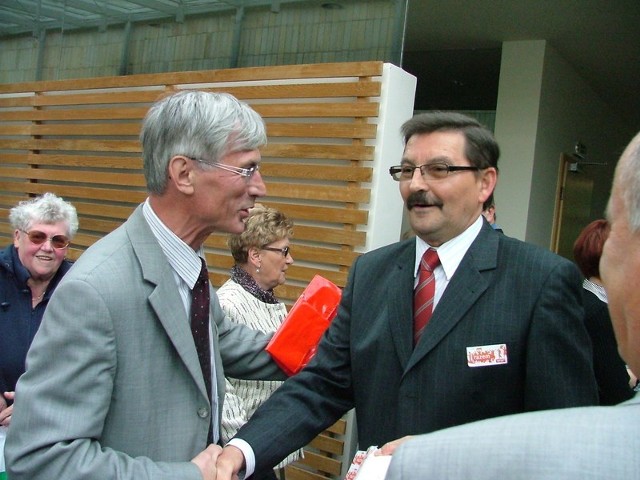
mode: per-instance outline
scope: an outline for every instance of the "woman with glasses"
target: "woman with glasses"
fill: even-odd
[[[0,425],[7,426],[11,423],[12,403],[17,380],[25,372],[25,358],[34,336],[40,325],[48,301],[58,283],[71,266],[71,262],[65,259],[69,243],[78,229],[78,220],[75,207],[52,193],[46,193],[41,196],[22,202],[10,210],[9,219],[14,232],[13,244],[0,251]]]
[[[286,306],[275,297],[273,289],[285,282],[287,269],[293,262],[288,243],[293,233],[293,223],[283,214],[275,209],[256,205],[247,217],[245,232],[229,236],[228,243],[235,263],[231,270],[231,277],[217,292],[222,309],[232,321],[266,333],[274,332],[281,324],[287,313]],[[261,381],[227,378],[227,390],[224,401],[222,420],[222,439],[226,443],[250,417],[255,411],[282,383],[278,381]],[[300,457],[297,451],[275,468],[281,468]],[[253,479],[277,478],[271,470],[267,475],[253,475]]]

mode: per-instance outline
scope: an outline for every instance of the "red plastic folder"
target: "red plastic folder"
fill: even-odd
[[[293,375],[299,372],[315,354],[317,346],[321,336],[329,326],[336,314],[341,297],[341,289],[330,281],[316,274],[291,309],[280,327],[267,345],[266,350],[286,374]]]

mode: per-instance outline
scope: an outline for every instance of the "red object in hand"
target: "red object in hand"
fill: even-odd
[[[299,372],[315,354],[320,338],[336,315],[341,296],[340,288],[322,276],[316,275],[308,285],[291,309],[280,327],[275,333],[267,346],[266,350],[285,373],[293,375]]]

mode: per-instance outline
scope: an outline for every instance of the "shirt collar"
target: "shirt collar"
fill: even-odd
[[[583,288],[588,291],[594,294],[597,298],[603,302],[608,303],[607,295],[605,290],[603,286],[593,282],[588,279],[584,279],[583,284]]]
[[[174,270],[192,290],[199,276],[202,266],[200,258],[204,258],[204,252],[202,247],[196,252],[165,225],[156,214],[150,204],[148,197],[143,205],[143,214],[166,257],[169,263]]]
[[[422,256],[428,248],[436,248],[440,260],[440,264],[448,281],[452,277],[470,246],[476,238],[482,228],[483,222],[481,214],[475,222],[459,235],[444,243],[439,248],[432,247],[416,235],[416,256],[414,270],[414,277],[418,275],[418,270]]]

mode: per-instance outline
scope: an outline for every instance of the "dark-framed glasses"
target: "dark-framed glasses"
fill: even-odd
[[[290,247],[288,246],[281,248],[264,246],[260,249],[276,252],[280,252],[285,259],[289,254],[290,252]]]
[[[216,162],[211,162],[206,160],[190,157],[186,157],[193,161],[224,170],[238,175],[244,177],[247,181],[259,170],[259,166],[260,165],[256,164],[249,168],[245,168],[237,167]]]
[[[68,237],[60,234],[49,237],[46,233],[36,230],[32,230],[28,232],[24,230],[20,230],[25,233],[31,242],[35,245],[40,245],[44,243],[49,239],[51,244],[52,248],[61,249],[65,248],[69,245],[70,241]]]
[[[407,164],[389,167],[389,173],[395,181],[405,181],[413,179],[415,169],[419,169],[423,179],[438,180],[446,178],[450,172],[465,171],[479,171],[480,167],[470,166],[457,166],[444,163],[430,163],[416,166],[409,164]]]

